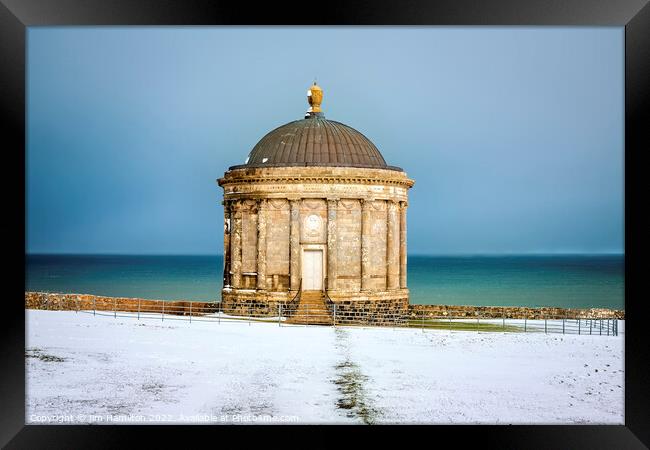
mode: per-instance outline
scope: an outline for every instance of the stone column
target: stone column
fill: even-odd
[[[222,203],[224,207],[224,241],[223,252],[224,264],[223,283],[223,287],[231,287],[231,281],[230,251],[231,231],[231,219],[230,202],[224,201]]]
[[[262,199],[258,201],[258,212],[257,235],[258,233],[257,242],[257,284],[256,286],[258,290],[262,290],[266,289],[266,235],[267,213],[267,209],[266,200]]]
[[[370,287],[371,272],[370,265],[370,256],[369,252],[371,241],[371,218],[372,200],[362,200],[361,234],[361,290],[368,290]]]
[[[398,206],[395,201],[387,201],[387,255],[386,259],[387,267],[387,290],[393,290],[399,288],[400,260],[400,219],[397,214]]]
[[[327,199],[328,220],[327,225],[327,290],[336,290],[337,276],[337,261],[338,257],[337,248],[337,217],[338,199]]]
[[[300,200],[294,199],[290,199],[290,281],[290,290],[299,290],[301,276],[300,271],[300,237],[299,220],[300,216],[299,205]]]
[[[242,266],[242,204],[238,201],[234,201],[231,206],[231,215],[232,219],[231,223],[232,227],[231,238],[231,283],[233,288],[240,288],[242,280],[241,268]]]
[[[407,250],[406,246],[407,242],[406,235],[407,230],[406,223],[406,210],[408,205],[405,201],[400,203],[400,236],[399,241],[400,245],[399,252],[399,262],[400,266],[399,287],[403,289],[407,288]]]

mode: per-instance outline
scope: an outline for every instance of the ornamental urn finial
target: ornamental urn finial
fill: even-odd
[[[323,97],[323,91],[321,87],[316,84],[315,80],[313,84],[307,92],[307,99],[310,106],[308,110],[306,115],[307,117],[314,116],[321,116],[322,114],[321,105]]]

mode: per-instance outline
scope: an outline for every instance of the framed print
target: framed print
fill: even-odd
[[[649,7],[644,1],[609,2],[450,2],[368,5],[237,6],[211,2],[2,2],[2,94],[10,169],[3,181],[12,207],[10,249],[23,245],[25,307],[12,296],[3,342],[5,363],[3,442],[8,448],[124,445],[133,433],[166,436],[172,430],[206,436],[213,431],[283,436],[289,430],[337,434],[341,425],[379,425],[374,432],[411,433],[411,428],[385,425],[422,425],[423,436],[454,436],[498,448],[642,448],[650,442],[647,426],[647,347],[642,325],[644,302],[639,292],[645,221],[637,211],[643,200],[640,158],[647,144]],[[22,181],[24,196],[12,195]]]

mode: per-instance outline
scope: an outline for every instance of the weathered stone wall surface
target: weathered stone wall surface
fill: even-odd
[[[173,301],[166,301],[132,298],[110,297],[85,294],[69,294],[34,292],[25,292],[25,309],[54,310],[70,310],[74,311],[81,310],[112,311],[151,313],[163,313],[162,306],[164,302],[164,313],[172,315],[190,315],[190,308],[193,315],[212,314],[218,310],[219,302]]]
[[[222,302],[219,309],[226,314],[237,316],[252,317],[276,317],[281,312],[280,306],[285,313],[291,308],[291,298],[288,293],[257,292],[253,291],[249,292],[230,292],[224,291],[222,295]]]
[[[303,199],[300,203],[300,244],[323,244],[327,242],[327,207],[324,199]]]
[[[258,216],[255,202],[249,201],[244,203],[246,208],[242,211],[242,234],[241,247],[242,261],[241,268],[242,274],[249,273],[257,273],[257,220]],[[252,280],[252,286],[245,287],[254,287],[255,280]]]
[[[333,294],[332,301],[336,304],[337,324],[372,324],[385,325],[390,322],[402,323],[410,319],[447,317],[456,318],[476,318],[549,319],[608,319],[625,319],[625,311],[600,308],[582,309],[475,306],[439,305],[408,305],[408,292],[404,295],[383,293],[372,295],[337,296]],[[293,298],[288,292],[266,293],[240,291],[236,294],[224,292],[222,302],[177,301],[167,301],[131,298],[111,297],[83,294],[71,294],[32,292],[25,292],[25,308],[47,310],[87,310],[161,313],[164,302],[164,313],[174,315],[189,315],[191,310],[193,316],[221,311],[227,314],[256,317],[272,317],[277,316],[280,304],[284,315],[293,308]]]
[[[336,323],[342,325],[382,325],[384,326],[405,324],[408,319],[408,298],[390,298],[386,299],[348,300],[336,301]]]
[[[337,289],[344,291],[359,291],[361,287],[361,206],[359,200],[353,199],[340,200],[337,211],[337,231],[338,235],[337,250],[338,263],[337,272]]]
[[[285,199],[277,199],[268,201],[267,217],[266,246],[266,265],[267,289],[274,290],[284,290],[289,289],[289,261],[290,215],[289,202]]]
[[[368,255],[369,261],[369,277],[367,289],[376,290],[386,290],[386,269],[387,241],[387,208],[386,201],[374,201],[370,202],[369,247]]]
[[[574,319],[580,318],[585,319],[610,318],[625,319],[625,314],[623,310],[616,310],[600,308],[581,309],[569,308],[545,307],[538,308],[522,307],[471,306],[443,305],[409,305],[409,315],[412,317],[428,317],[477,318],[475,317],[486,318],[539,319],[559,319],[563,318]]]

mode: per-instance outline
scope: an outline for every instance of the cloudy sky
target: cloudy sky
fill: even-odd
[[[28,29],[28,128],[26,198],[27,253],[222,254],[222,192],[215,181],[231,165],[242,164],[255,143],[271,129],[305,115],[307,89],[315,77],[324,90],[323,108],[326,117],[355,127],[375,143],[389,164],[402,167],[417,182],[410,192],[408,252],[438,254],[623,252],[624,200],[624,29],[620,27],[329,27],[307,28],[253,27],[107,27],[35,28]]]

